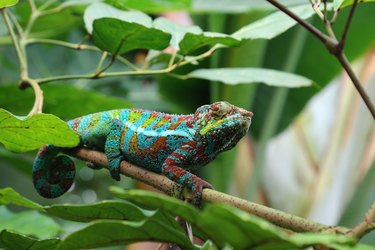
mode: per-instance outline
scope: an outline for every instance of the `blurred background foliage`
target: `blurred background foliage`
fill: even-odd
[[[272,40],[250,40],[238,47],[218,51],[212,56],[196,65],[187,65],[173,73],[186,73],[199,68],[238,67],[262,67],[292,72],[308,77],[316,83],[312,86],[292,89],[272,87],[260,84],[244,84],[232,86],[200,79],[181,80],[165,75],[129,76],[92,80],[83,79],[49,83],[42,85],[45,99],[43,112],[56,115],[65,120],[89,113],[116,108],[137,107],[175,113],[191,113],[200,105],[220,100],[225,100],[252,111],[254,115],[249,134],[235,149],[222,155],[199,173],[213,184],[218,190],[311,218],[324,223],[351,226],[356,224],[375,199],[374,184],[375,127],[370,114],[351,85],[350,80],[343,76],[340,65],[318,40],[297,25]],[[191,22],[205,30],[230,34],[242,27],[271,13],[274,9],[264,1],[192,1],[176,1],[170,5],[156,5],[154,1],[111,1],[106,2],[120,8],[138,9],[156,17],[169,15],[174,10],[174,19],[181,23]],[[118,184],[111,179],[106,171],[92,171],[79,162],[79,170],[73,190],[55,201],[47,201],[39,197],[32,186],[31,177],[31,164],[36,152],[14,155],[0,146],[0,188],[10,186],[27,197],[45,204],[49,202],[69,202],[74,203],[91,202],[109,197],[108,186],[131,187],[138,184],[126,177]],[[375,88],[375,30],[375,4],[369,3],[358,6],[351,26],[345,51],[350,61],[356,61],[355,68],[370,95],[374,98]],[[89,51],[77,51],[51,45],[31,44],[28,48],[29,73],[33,77],[75,74],[90,71],[96,67],[100,54]],[[32,107],[34,95],[32,89],[20,90],[17,86],[19,75],[18,62],[4,23],[0,21],[0,106],[16,115],[26,115]],[[86,6],[78,5],[38,19],[32,31],[34,37],[49,38],[79,43],[87,35],[82,17]],[[22,1],[12,9],[22,26],[27,26],[30,14],[29,1]],[[137,50],[125,55],[128,59],[138,65],[143,65],[148,51]],[[349,11],[346,7],[341,11],[333,27],[338,34],[342,31]],[[321,19],[314,17],[308,21],[324,30]],[[284,1],[291,5],[306,4],[306,1]],[[366,240],[375,244],[374,234],[370,234]],[[125,66],[114,63],[113,68],[123,70]],[[38,5],[45,1],[36,1]],[[73,4],[77,1],[65,1]]]

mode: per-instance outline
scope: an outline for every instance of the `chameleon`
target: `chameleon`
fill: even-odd
[[[105,153],[108,160],[108,167],[111,177],[116,180],[120,181],[120,163],[124,160],[143,168],[163,175],[175,182],[191,190],[194,204],[200,204],[202,197],[203,188],[213,188],[211,184],[191,173],[212,161],[219,153],[232,149],[247,132],[250,126],[253,113],[224,101],[220,101],[212,104],[199,107],[193,114],[185,115],[179,115],[139,109],[119,109],[95,113],[73,119],[67,122],[70,128],[77,133],[80,139],[79,146],[97,149]],[[40,149],[33,163],[32,173],[33,183],[38,193],[45,198],[56,198],[67,192],[73,183],[75,175],[75,167],[73,161],[67,156],[62,154],[67,148],[58,147],[47,143]],[[100,168],[100,166],[91,165],[91,167]]]

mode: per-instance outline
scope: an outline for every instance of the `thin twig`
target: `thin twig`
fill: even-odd
[[[33,107],[29,113],[28,116],[30,116],[34,114],[42,113],[43,103],[43,92],[40,87],[38,83],[34,80],[29,78],[25,79],[24,79],[20,85],[21,86],[29,85],[33,88],[35,96],[35,99]]]
[[[279,226],[298,232],[319,232],[324,231],[345,234],[349,232],[349,228],[339,227],[332,227],[321,224],[271,208],[235,197],[210,189],[203,189],[203,200],[210,202],[216,202],[225,203],[236,207],[240,209],[256,215],[265,219]],[[144,169],[125,161],[122,161],[120,167],[121,173],[146,183],[168,194],[175,194],[181,192],[181,186],[164,176]],[[107,166],[108,162],[104,153],[84,148],[77,148],[66,153],[101,166]],[[182,192],[184,196],[190,198],[191,194],[187,192]]]
[[[284,6],[277,1],[273,0],[266,0],[270,3],[289,16],[296,21],[306,29],[314,35],[325,44],[328,46],[328,45],[333,46],[335,45],[335,42],[329,37],[323,33],[318,29],[309,23],[305,21],[296,15]]]
[[[348,60],[345,55],[346,54],[340,53],[335,57],[339,60],[339,61],[344,69],[345,70],[352,81],[355,87],[371,113],[374,119],[375,119],[375,109],[374,105],[371,101],[370,97],[368,96],[366,92],[363,88],[359,80],[350,65]]]
[[[339,46],[342,51],[345,45],[348,32],[352,19],[353,16],[357,5],[358,4],[358,0],[354,0],[353,5],[352,4],[351,9],[348,17],[346,21],[345,27],[343,31],[343,33],[339,42]]]

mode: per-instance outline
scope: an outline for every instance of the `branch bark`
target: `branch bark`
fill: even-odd
[[[242,210],[263,218],[278,226],[297,232],[320,232],[324,231],[345,234],[349,232],[349,228],[339,227],[332,227],[321,224],[290,214],[258,204],[254,203],[210,189],[204,189],[202,195],[204,201],[225,203],[236,207]],[[188,192],[182,192],[182,187],[178,184],[174,182],[162,175],[152,172],[146,170],[128,162],[122,160],[120,167],[121,173],[150,185],[170,195],[174,195],[178,193],[182,194],[184,198],[190,198],[191,194]],[[73,156],[92,163],[103,166],[107,166],[107,159],[104,153],[84,148],[79,148],[72,150],[66,152]]]
[[[371,207],[365,215],[362,221],[354,228],[349,233],[348,231],[348,235],[355,237],[358,239],[362,238],[364,235],[373,230],[375,230],[375,202],[374,202]]]

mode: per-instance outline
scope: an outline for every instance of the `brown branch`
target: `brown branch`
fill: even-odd
[[[296,232],[319,232],[324,231],[345,234],[349,232],[349,229],[341,227],[332,227],[321,224],[290,214],[278,210],[254,203],[210,189],[203,189],[203,201],[225,203],[236,207],[242,210],[263,218],[281,227],[292,230]],[[188,192],[182,192],[182,187],[164,176],[144,169],[125,161],[122,161],[120,167],[121,173],[146,183],[170,195],[181,194],[186,198],[190,198],[191,194]],[[107,166],[107,159],[104,153],[83,148],[77,148],[66,153],[101,166]]]
[[[35,114],[42,113],[43,103],[44,98],[43,96],[43,92],[40,87],[38,83],[34,80],[29,78],[25,78],[27,79],[23,79],[19,86],[20,86],[22,90],[22,86],[26,86],[28,85],[32,87],[34,91],[35,97],[34,104],[32,109],[29,113],[28,116]]]
[[[358,239],[362,238],[364,235],[373,230],[375,230],[375,202],[374,202],[369,210],[368,210],[363,219],[355,228],[346,234],[355,237]]]

